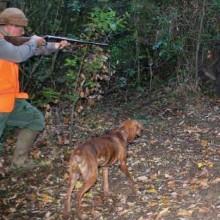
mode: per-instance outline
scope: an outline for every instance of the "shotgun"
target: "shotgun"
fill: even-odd
[[[48,35],[46,35],[42,37],[44,38],[46,42],[59,42],[65,40],[72,44],[79,44],[102,46],[108,46],[108,44],[106,43],[100,43],[89,41],[79,40],[71,38],[58,36]],[[23,36],[19,37],[15,36],[4,36],[4,39],[9,42],[16,46],[17,46],[21,45],[30,40],[31,37],[27,37]]]

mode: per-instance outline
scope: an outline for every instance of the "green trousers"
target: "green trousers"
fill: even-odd
[[[26,128],[35,131],[40,131],[44,129],[45,123],[43,114],[35,107],[26,101],[22,99],[17,99],[16,101],[14,110],[10,113],[1,113],[0,111],[0,144],[1,142],[1,138],[4,130],[7,125],[20,128]]]

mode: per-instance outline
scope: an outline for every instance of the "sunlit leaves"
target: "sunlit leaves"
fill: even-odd
[[[125,28],[125,21],[123,18],[119,18],[114,10],[110,9],[105,11],[100,9],[101,8],[96,8],[91,12],[90,17],[91,23],[87,26],[89,27],[93,29],[93,30],[103,34],[108,33],[119,31]]]

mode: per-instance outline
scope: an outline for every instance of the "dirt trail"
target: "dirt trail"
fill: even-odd
[[[91,135],[101,134],[107,129],[117,126],[119,122],[128,117],[137,119],[144,123],[144,130],[142,136],[129,145],[128,152],[128,166],[136,182],[137,194],[133,194],[126,179],[116,166],[111,167],[110,178],[110,187],[113,194],[106,200],[102,201],[101,174],[96,185],[85,195],[84,206],[85,219],[128,220],[219,220],[220,218],[220,101],[214,98],[206,97],[167,97],[163,95],[153,102],[146,102],[144,96],[131,98],[128,102],[118,99],[106,99],[95,108],[88,111],[77,122],[74,126],[73,142],[80,141]],[[56,118],[52,121],[32,152],[32,156],[39,162],[39,166],[30,172],[10,172],[0,177],[0,216],[5,220],[35,220],[39,219],[52,220],[60,220],[66,188],[66,164],[70,152],[73,147],[68,145],[68,115],[62,114],[58,125]],[[13,139],[8,138],[5,144],[5,151],[1,158],[4,159],[5,166],[9,165],[9,156],[12,150]],[[74,216],[75,208],[74,204],[75,194],[73,196],[72,219],[76,219]]]

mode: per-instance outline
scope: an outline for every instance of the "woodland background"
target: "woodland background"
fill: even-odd
[[[22,66],[22,87],[32,95],[32,100],[41,106],[50,103],[55,103],[59,101],[66,101],[72,103],[75,111],[80,112],[87,106],[92,105],[106,94],[121,90],[134,89],[141,93],[146,92],[150,95],[152,91],[168,86],[173,88],[174,94],[176,88],[182,92],[196,92],[200,91],[198,76],[202,66],[207,60],[207,51],[213,48],[213,41],[220,39],[219,35],[220,27],[220,0],[168,0],[164,1],[158,0],[119,0],[80,0],[41,0],[37,1],[23,0],[11,0],[8,4],[12,7],[19,7],[25,12],[31,23],[25,33],[29,35],[35,34],[42,35],[50,34],[71,37],[90,41],[105,42],[109,43],[108,48],[92,47],[75,47],[63,53],[56,54],[52,56],[33,59]],[[210,60],[211,65],[217,61]],[[219,49],[214,46],[214,50]]]

